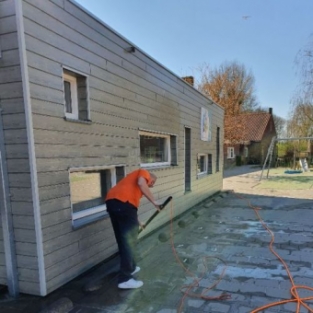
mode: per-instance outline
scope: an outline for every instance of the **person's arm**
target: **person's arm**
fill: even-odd
[[[155,200],[153,195],[150,190],[145,178],[141,177],[139,177],[138,180],[138,185],[144,196],[155,206],[158,211],[160,211],[159,205]]]

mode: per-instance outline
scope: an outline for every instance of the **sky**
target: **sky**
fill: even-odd
[[[139,48],[168,69],[180,77],[192,75],[198,80],[200,71],[196,70],[205,64],[214,69],[226,62],[235,61],[244,65],[248,72],[251,71],[255,79],[256,97],[261,107],[273,107],[273,113],[283,118],[287,118],[291,107],[291,101],[299,86],[300,78],[295,61],[297,54],[308,44],[313,32],[313,0],[75,0],[81,5]]]

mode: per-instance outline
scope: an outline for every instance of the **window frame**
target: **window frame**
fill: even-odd
[[[203,153],[199,153],[197,156],[197,175],[199,176],[203,175],[207,175],[208,173],[208,154]],[[204,157],[204,171],[200,172],[198,172],[199,169],[198,164],[199,166],[200,157]]]
[[[77,120],[79,119],[78,112],[79,112],[78,107],[78,95],[77,78],[73,75],[72,75],[67,72],[66,74],[63,70],[63,89],[64,87],[64,82],[69,82],[70,84],[71,95],[71,99],[72,113],[67,112],[66,109],[66,101],[65,88],[64,91],[64,109],[65,117],[71,119]]]
[[[173,165],[178,165],[177,164],[177,137],[178,136],[167,133],[156,132],[144,130],[139,130],[139,148],[140,166],[145,168],[156,167],[165,167]],[[140,144],[141,136],[148,136],[161,138],[165,138],[166,140],[165,145],[167,153],[167,161],[165,162],[141,163],[141,157]],[[175,148],[174,146],[175,151],[175,155],[173,157],[172,154],[172,149],[171,142],[174,137],[175,141]],[[175,163],[176,164],[173,164],[173,159]]]
[[[248,158],[249,154],[249,150],[247,146],[245,146],[244,149],[244,157],[247,158]]]
[[[106,205],[105,203],[100,205],[82,210],[78,212],[73,212],[73,207],[71,191],[71,185],[70,186],[70,197],[71,211],[72,225],[74,229],[79,228],[107,216]],[[117,180],[116,169],[118,167],[124,167],[124,178],[126,175],[126,167],[124,163],[119,165],[101,166],[87,167],[69,168],[68,172],[69,178],[69,184],[71,184],[70,177],[71,173],[79,172],[94,171],[98,171],[100,172],[104,170],[110,170],[111,176],[111,188],[116,185]]]
[[[227,158],[230,159],[234,159],[235,157],[235,151],[234,147],[228,147],[227,150]]]

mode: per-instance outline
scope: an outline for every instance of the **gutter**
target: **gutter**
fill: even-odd
[[[28,149],[30,170],[31,184],[32,197],[34,213],[34,218],[36,238],[37,255],[39,272],[39,281],[40,295],[43,296],[47,295],[47,291],[45,270],[43,248],[43,238],[42,231],[40,207],[36,160],[34,138],[32,114],[28,68],[26,50],[26,46],[24,29],[23,16],[22,0],[14,0],[16,12],[17,31],[18,37],[18,42],[20,61],[23,91],[23,95],[25,115]]]

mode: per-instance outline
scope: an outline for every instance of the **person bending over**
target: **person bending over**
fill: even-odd
[[[118,277],[118,288],[125,289],[138,288],[142,286],[144,282],[133,279],[133,275],[141,270],[136,264],[136,247],[139,225],[144,228],[144,225],[139,222],[137,212],[141,199],[143,195],[155,206],[157,210],[160,210],[159,203],[155,201],[154,197],[149,188],[153,187],[157,179],[155,175],[144,169],[138,169],[130,173],[112,188],[108,192],[105,200],[107,208],[113,228],[119,251],[120,257],[120,269]]]

